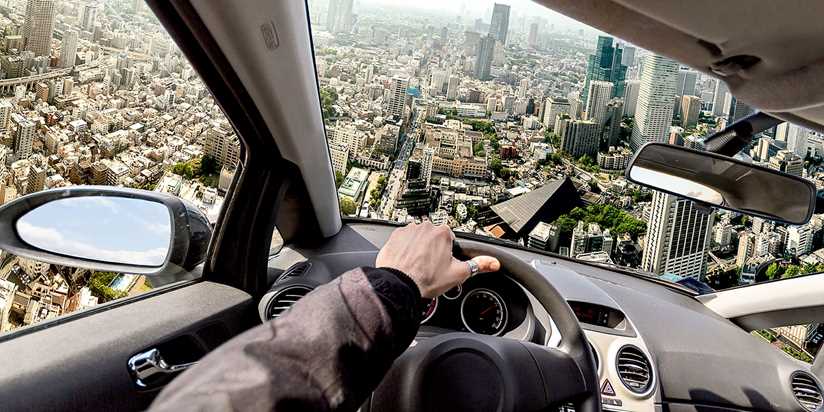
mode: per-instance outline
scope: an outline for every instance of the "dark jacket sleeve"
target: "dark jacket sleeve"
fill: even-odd
[[[355,411],[377,386],[392,363],[409,345],[416,334],[421,316],[420,293],[414,282],[404,274],[392,269],[361,268],[347,272],[332,282],[317,288],[295,304],[292,309],[278,319],[256,327],[236,337],[207,355],[198,364],[175,379],[162,391],[151,406],[151,410],[178,412],[184,410],[279,410]]]

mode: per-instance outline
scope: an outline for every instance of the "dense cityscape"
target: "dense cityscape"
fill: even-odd
[[[819,272],[824,269],[824,216],[816,215],[808,225],[789,226],[731,212],[709,210],[671,195],[650,191],[625,181],[623,174],[633,153],[646,142],[663,142],[701,150],[704,138],[755,111],[731,95],[725,84],[671,60],[583,26],[562,25],[550,12],[536,13],[505,4],[459,5],[455,11],[404,8],[346,0],[309,2],[323,111],[342,211],[349,216],[403,222],[424,218],[460,231],[492,237],[581,260],[627,267],[701,290],[720,289]],[[820,166],[824,149],[824,135],[786,123],[759,135],[746,154],[754,163],[823,183]],[[762,332],[763,337],[780,345],[779,336],[794,343],[784,349],[802,358],[821,344],[817,323]]]
[[[142,0],[105,1],[21,0],[0,3],[0,138],[0,202],[4,203],[36,191],[81,184],[112,185],[168,192],[195,203],[212,219],[216,219],[240,153],[238,139],[207,89]],[[151,282],[142,276],[60,267],[17,257],[4,252],[0,256],[0,331],[4,332],[151,289]]]
[[[683,199],[630,184],[622,176],[634,152],[646,142],[664,142],[701,150],[702,139],[754,111],[729,93],[724,83],[663,57],[545,11],[521,10],[514,5],[459,2],[457,9],[443,12],[348,0],[311,0],[309,6],[323,114],[342,212],[348,216],[404,222],[425,218],[458,231],[485,235],[572,258],[648,273],[693,288],[720,289],[818,272],[824,269],[824,217],[816,215],[808,225],[789,226],[730,212],[708,210]],[[8,0],[0,3],[0,203],[32,192],[71,185],[104,184],[168,192],[193,202],[215,220],[241,154],[238,139],[205,86],[142,0]],[[151,281],[141,276],[59,267],[2,253],[0,261],[0,331],[7,331],[151,289]],[[745,154],[754,162],[823,184],[824,135],[787,123],[761,134]],[[766,340],[795,336],[785,350],[812,354],[817,325],[803,325],[762,332]]]

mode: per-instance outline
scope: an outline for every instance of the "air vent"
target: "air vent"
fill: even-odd
[[[628,345],[619,349],[616,358],[616,366],[618,375],[624,386],[632,392],[638,394],[644,394],[651,388],[653,379],[652,369],[651,364],[646,355],[638,348],[634,346]]]
[[[277,279],[276,283],[284,281],[288,279],[303,276],[311,267],[311,263],[306,261],[294,264],[290,267]]]
[[[822,405],[822,390],[814,378],[805,372],[796,372],[791,379],[791,386],[793,394],[795,398],[803,408],[809,411],[817,411]]]
[[[296,285],[285,288],[273,296],[269,304],[267,314],[269,320],[277,318],[290,308],[292,305],[311,291],[310,287]]]

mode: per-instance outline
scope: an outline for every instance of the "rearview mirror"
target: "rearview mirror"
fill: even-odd
[[[659,143],[651,143],[642,147],[636,154],[626,172],[626,178],[631,182],[708,205],[796,225],[808,223],[815,209],[816,189],[812,182],[799,177],[713,153],[700,151]]]
[[[69,188],[44,191],[22,197],[0,207],[0,248],[16,255],[58,265],[124,273],[163,276],[174,281],[177,274],[190,271],[205,259],[207,245],[211,237],[211,228],[206,217],[201,211],[178,198],[164,193],[110,187],[79,186]]]

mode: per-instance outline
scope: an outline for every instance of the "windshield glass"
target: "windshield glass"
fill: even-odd
[[[518,0],[496,3],[489,1],[313,0],[309,2],[322,108],[342,213],[362,218],[407,222],[424,217],[458,231],[492,237],[576,259],[628,267],[704,292],[824,271],[821,216],[802,226],[787,226],[741,214],[698,207],[690,201],[628,183],[623,174],[634,152],[646,142],[661,142],[701,149],[703,138],[754,112],[714,78],[584,25],[531,2]],[[810,179],[817,177],[824,141],[819,133],[786,123],[760,134],[745,152],[756,163]],[[709,198],[717,196],[688,181],[671,181],[673,185],[689,185]]]

